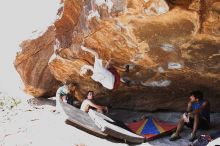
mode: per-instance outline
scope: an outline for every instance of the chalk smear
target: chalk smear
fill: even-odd
[[[98,18],[96,19],[99,20],[100,20],[100,15],[98,11],[96,10],[97,11],[92,10],[90,12],[89,10],[88,20],[90,20],[94,17]]]
[[[163,51],[170,52],[172,52],[174,50],[174,46],[172,44],[164,43],[166,44],[162,44],[160,47]]]
[[[172,62],[168,63],[168,69],[181,69],[183,66],[179,63]]]
[[[171,83],[171,81],[169,80],[159,80],[159,81],[145,82],[141,82],[141,85],[149,87],[166,87],[170,85]]]

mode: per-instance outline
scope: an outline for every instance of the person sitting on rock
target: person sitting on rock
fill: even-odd
[[[183,114],[177,126],[177,128],[176,132],[171,135],[170,140],[172,141],[177,139],[180,138],[180,132],[182,129],[184,125],[184,124],[189,127],[192,128],[192,132],[189,139],[191,141],[195,140],[196,136],[196,132],[198,128],[206,130],[209,128],[210,124],[210,104],[208,100],[204,100],[203,97],[203,93],[200,91],[194,91],[190,93],[190,98],[189,96],[190,101],[188,103],[187,111]]]
[[[88,91],[86,99],[82,102],[80,109],[85,112],[88,112],[90,108],[95,108],[98,112],[103,113],[108,111],[108,110],[107,106],[103,106],[99,105],[96,104],[92,101],[94,96],[94,92],[92,91]]]
[[[67,83],[63,85],[64,86],[59,87],[56,93],[56,98],[57,100],[60,99],[64,102],[70,104],[70,105],[74,105],[74,103],[78,102],[73,96],[71,91],[75,90],[76,87],[71,83]]]

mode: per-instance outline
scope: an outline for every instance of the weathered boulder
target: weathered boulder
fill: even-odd
[[[53,75],[51,73],[48,67],[48,62],[50,58],[54,51],[53,48],[54,41],[55,35],[53,26],[52,26],[48,28],[48,29],[45,33],[45,34],[36,39],[23,41],[21,45],[22,51],[18,52],[15,63],[15,66],[22,79],[24,83],[25,88],[24,90],[28,93],[36,97],[46,96],[50,96],[54,95],[54,91],[58,88],[59,81],[55,79]]]
[[[220,111],[220,102],[219,98],[220,94],[220,39],[219,2],[216,0],[193,0],[181,1],[169,0],[165,1],[161,0],[142,0],[138,1],[128,0],[65,0],[63,7],[58,10],[59,17],[40,38],[25,41],[21,44],[22,50],[16,57],[15,66],[25,84],[25,91],[30,94],[36,97],[48,97],[54,95],[61,82],[73,82],[77,87],[76,96],[80,101],[88,90],[94,90],[97,98],[97,102],[109,105],[113,107],[140,110],[147,110],[151,111],[161,109],[180,111],[185,110],[188,95],[191,90],[198,89],[202,90],[211,103],[213,111]],[[108,90],[99,83],[92,80],[89,71],[87,75],[80,75],[80,70],[83,65],[94,65],[94,55],[81,49],[82,45],[96,52],[103,61],[105,65],[107,61],[112,60],[113,66],[115,66],[123,79],[128,79],[130,83],[124,84],[122,82],[118,89]],[[146,9],[151,10],[151,15],[146,14]],[[125,70],[125,66],[129,66],[129,72]],[[160,11],[162,6],[166,11]]]

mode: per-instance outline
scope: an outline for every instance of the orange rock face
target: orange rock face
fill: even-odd
[[[25,91],[30,94],[36,97],[46,97],[53,96],[60,84],[69,81],[74,83],[77,87],[77,92],[76,96],[80,101],[88,90],[94,90],[97,98],[97,102],[103,103],[116,108],[121,108],[139,110],[147,110],[151,111],[161,109],[166,109],[178,111],[184,110],[187,102],[187,97],[190,91],[197,89],[202,90],[206,98],[210,100],[213,111],[220,111],[219,103],[220,85],[220,3],[216,0],[188,0],[184,1],[166,0],[140,0],[136,1],[130,0],[65,0],[63,5],[58,12],[59,17],[53,25],[41,36],[33,40],[26,40],[21,44],[22,50],[16,57],[15,66],[21,77],[25,85]],[[91,79],[91,71],[82,76],[80,71],[83,65],[94,65],[94,56],[90,53],[83,50],[81,46],[84,46],[97,53],[105,65],[110,60],[121,76],[121,80],[127,83],[122,82],[118,88],[113,90],[109,90],[105,88],[99,83]],[[126,66],[130,68],[126,72]]]

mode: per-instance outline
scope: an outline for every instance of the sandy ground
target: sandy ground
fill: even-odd
[[[65,123],[61,114],[57,113],[53,111],[55,109],[53,105],[46,104],[44,105],[37,105],[33,106],[26,103],[24,103],[11,110],[0,111],[0,146],[102,146],[124,146],[129,145],[124,143],[116,141],[108,140],[91,135],[72,126]],[[145,143],[144,146],[149,146],[149,144]]]
[[[34,100],[28,103],[24,101],[15,108],[11,110],[4,110],[0,111],[0,146],[99,146],[103,145],[108,146],[121,146],[130,145],[124,143],[121,141],[116,141],[112,139],[107,139],[96,137],[65,123],[61,114],[54,112],[55,106],[54,107],[55,102],[47,100],[39,101],[34,101]],[[183,139],[178,140],[175,142],[170,142],[168,136],[152,141],[148,143],[139,144],[139,146],[163,146],[167,145],[176,146],[182,145],[182,146],[190,144],[187,139],[188,134],[191,130],[186,128],[183,130],[185,131],[182,135]],[[121,118],[121,120],[128,122],[135,117],[138,119],[147,113],[133,112],[124,111],[120,111],[113,111],[112,114]],[[161,118],[166,121],[177,122],[180,113],[148,113],[147,115],[153,116]],[[220,123],[220,114],[216,114],[211,116],[215,118],[215,122],[214,126],[217,127],[218,123]],[[200,131],[200,133],[204,133],[204,131]]]

